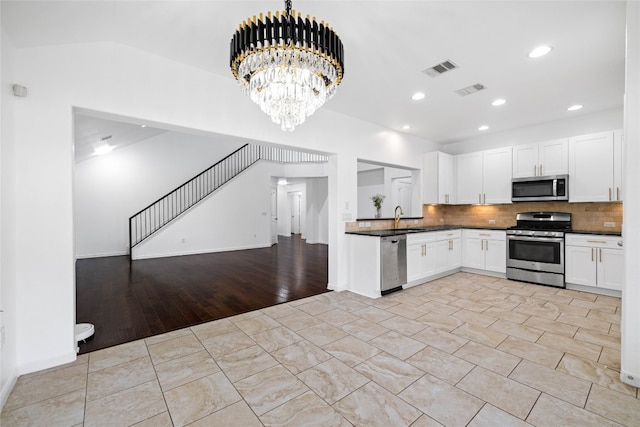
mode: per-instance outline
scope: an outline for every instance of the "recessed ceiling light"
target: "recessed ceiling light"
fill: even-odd
[[[109,145],[110,144],[104,144],[99,146],[94,149],[94,154],[99,155],[103,155],[108,153],[112,151],[114,147]]]
[[[148,126],[144,124],[141,125],[142,128],[146,128]]]
[[[567,108],[567,111],[575,111],[579,110],[583,108],[583,105],[576,104]]]
[[[539,46],[532,50],[528,55],[529,58],[537,58],[545,55],[549,53],[552,49],[552,47],[548,46],[544,45],[546,46]]]
[[[411,129],[411,126],[409,125],[405,125],[401,128],[404,130],[408,130]]]
[[[504,99],[496,99],[490,104],[493,106],[500,106],[505,104],[506,102],[506,100]]]
[[[421,92],[416,92],[412,97],[413,100],[421,100],[425,98],[425,94]]]
[[[489,128],[489,126],[485,125],[483,125],[479,127],[478,130],[483,131],[488,130]]]

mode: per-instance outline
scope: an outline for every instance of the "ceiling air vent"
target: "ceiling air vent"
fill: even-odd
[[[447,60],[443,62],[422,71],[424,73],[433,78],[438,76],[446,72],[459,68],[455,63],[450,60]]]
[[[462,96],[466,96],[480,91],[486,89],[486,88],[487,87],[480,83],[479,83],[472,85],[455,91],[458,95]]]

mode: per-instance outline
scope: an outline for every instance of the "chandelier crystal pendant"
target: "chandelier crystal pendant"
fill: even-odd
[[[296,126],[302,123],[328,100],[332,98],[342,80],[344,69],[344,56],[343,45],[339,37],[329,25],[322,20],[319,24],[314,17],[302,18],[300,13],[291,10],[291,0],[285,0],[285,11],[272,14],[268,12],[265,20],[262,14],[242,22],[232,38],[230,48],[230,69],[246,94],[267,114],[271,116],[273,122],[281,125],[282,130],[293,131]]]

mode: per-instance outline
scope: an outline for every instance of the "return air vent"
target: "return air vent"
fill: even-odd
[[[480,83],[479,83],[472,85],[455,91],[458,95],[462,96],[466,96],[480,91],[486,89],[487,87]]]
[[[450,60],[447,60],[443,62],[426,69],[422,72],[433,78],[438,76],[446,72],[459,68],[455,63]]]

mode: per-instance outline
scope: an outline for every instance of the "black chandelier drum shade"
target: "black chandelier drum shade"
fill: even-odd
[[[344,70],[344,49],[343,44],[339,37],[331,27],[323,21],[319,23],[308,15],[303,19],[299,12],[297,16],[289,9],[280,14],[277,10],[273,16],[268,11],[266,19],[260,13],[259,18],[254,17],[243,22],[233,36],[230,45],[230,67],[236,79],[242,78],[249,81],[251,76],[239,76],[238,72],[241,61],[248,55],[264,49],[292,46],[314,52],[324,57],[332,63],[336,68],[338,76],[337,84],[341,83]]]

